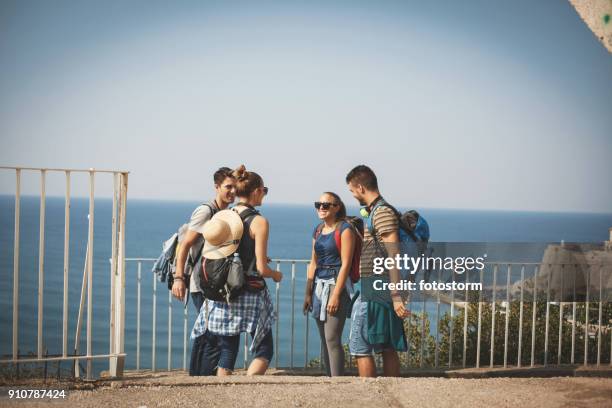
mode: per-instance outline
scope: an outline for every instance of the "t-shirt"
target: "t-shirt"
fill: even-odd
[[[313,238],[316,238],[314,247],[317,258],[317,266],[315,276],[322,278],[332,277],[335,273],[337,274],[341,265],[341,255],[338,250],[335,239],[335,230],[325,234],[321,233],[317,238],[316,236],[319,225],[317,225],[313,232]],[[342,221],[338,227],[341,235],[350,226],[346,221]],[[329,267],[335,267],[335,272],[333,270],[328,273]]]
[[[199,233],[198,240],[194,243],[190,249],[190,255],[194,260],[199,255],[197,252],[202,250],[203,238],[202,233],[206,222],[212,218],[212,211],[209,205],[218,210],[218,208],[214,200],[199,206],[192,213],[188,226],[188,230]],[[200,270],[194,270],[190,280],[190,292],[201,292],[200,285]]]
[[[376,244],[372,235],[368,228],[368,223],[364,222],[364,237],[361,255],[360,266],[360,277],[367,277],[373,275],[373,259],[376,257],[385,257],[387,253],[382,253]],[[395,213],[389,206],[378,206],[373,213],[373,225],[375,229],[377,239],[383,249],[385,244],[382,241],[382,235],[399,230],[399,223]]]

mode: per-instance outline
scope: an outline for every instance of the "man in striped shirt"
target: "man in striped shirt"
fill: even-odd
[[[400,295],[391,291],[391,299],[387,301],[381,299],[363,298],[361,294],[355,301],[352,312],[352,319],[349,343],[349,352],[356,358],[359,374],[363,377],[376,377],[376,367],[372,353],[382,353],[384,376],[400,376],[400,364],[398,351],[407,351],[407,344],[402,319],[409,316]],[[399,221],[396,214],[390,206],[386,204],[380,193],[375,173],[366,165],[359,165],[350,171],[346,178],[347,186],[354,197],[363,207],[361,211],[364,218],[372,217],[371,223],[374,231],[370,231],[366,221],[360,264],[360,283],[364,290],[373,276],[374,257],[394,257],[399,251]],[[384,272],[391,282],[399,282],[399,271],[394,267]]]

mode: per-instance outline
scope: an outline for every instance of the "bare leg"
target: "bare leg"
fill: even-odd
[[[228,376],[232,375],[232,370],[225,369],[220,367],[218,367],[217,370],[217,376]]]
[[[254,375],[264,375],[268,367],[269,363],[266,359],[262,358],[255,358],[251,363],[248,368],[247,375],[251,376]]]
[[[391,377],[400,377],[400,363],[398,353],[394,350],[383,350],[383,368],[384,376]]]
[[[358,371],[360,377],[376,377],[376,367],[373,356],[356,356]]]

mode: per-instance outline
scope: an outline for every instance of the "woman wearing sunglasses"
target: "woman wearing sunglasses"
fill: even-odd
[[[348,277],[354,248],[354,233],[349,223],[345,221],[346,215],[345,205],[337,194],[330,192],[325,192],[315,204],[318,216],[323,221],[318,224],[313,232],[312,255],[308,270],[308,279],[303,309],[304,313],[312,311],[318,327],[321,340],[323,345],[323,356],[327,375],[332,376],[342,375],[344,371],[344,352],[341,341],[342,332],[350,307],[350,298],[349,291],[352,292],[351,282]]]

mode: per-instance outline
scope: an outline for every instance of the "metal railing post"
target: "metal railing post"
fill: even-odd
[[[423,302],[421,312],[421,355],[419,365],[419,367],[423,367],[425,363],[425,338],[426,340],[425,333],[425,316],[427,308],[427,295],[423,294]],[[421,268],[424,276],[426,271],[422,268]],[[451,325],[452,323],[452,317],[451,319]]]
[[[172,359],[172,328],[172,292],[168,290],[168,330],[167,353],[167,370],[170,371],[172,367],[171,363]]]
[[[440,296],[440,291],[437,291],[436,302],[436,334],[434,362],[434,367],[438,368],[439,362],[439,336],[440,330],[439,332],[440,314],[440,305],[441,301]],[[441,282],[441,267],[438,270],[438,282]]]
[[[70,171],[65,171],[66,181],[65,211],[64,234],[64,261],[63,274],[64,272],[63,281],[63,294],[62,345],[62,356],[67,358],[68,348],[68,310],[69,306],[68,301],[69,279],[69,260],[70,248],[69,249],[70,240]]]
[[[44,169],[40,171],[41,179],[40,213],[39,230],[39,248],[38,271],[38,311],[37,334],[37,355],[38,359],[43,359],[43,305],[44,283],[44,265],[45,243],[45,230],[46,196],[46,172]]]
[[[562,351],[562,344],[563,322],[563,313],[564,301],[563,303],[564,295],[564,286],[565,270],[565,266],[563,263],[561,266],[561,296],[559,300],[559,325],[558,340],[557,365],[561,365]]]
[[[305,342],[304,353],[304,368],[307,368],[308,364],[308,357],[309,335],[309,316],[308,312],[304,314],[305,318],[305,323],[306,327],[305,334],[305,339],[304,344]],[[311,263],[307,263],[306,271],[307,270],[308,271],[310,264]]]
[[[482,304],[483,306],[482,297],[482,290],[479,291],[478,308],[478,312],[477,335],[477,343],[476,364],[476,368],[480,367],[481,342],[482,322]],[[484,267],[480,271],[480,286],[482,289],[483,281],[483,275]]]
[[[574,272],[572,302],[572,323],[571,346],[571,352],[570,363],[573,365],[575,361],[575,351],[576,329],[576,305],[577,307],[576,300],[576,280],[578,269],[578,265],[575,265]]]
[[[455,288],[451,287],[451,299],[450,312],[449,335],[449,356],[448,367],[451,368],[452,366],[453,350],[454,328],[454,289]],[[453,273],[451,270],[451,274]]]
[[[425,333],[426,325],[425,317],[426,315],[426,311],[427,295],[423,294],[422,306],[421,313],[421,328],[420,361],[419,366],[422,368],[424,365],[424,356],[426,337]]]
[[[114,292],[115,310],[114,322],[115,328],[115,334],[113,343],[114,347],[113,353],[115,357],[111,357],[112,367],[110,374],[115,377],[122,377],[125,363],[125,281],[126,277],[125,252],[125,239],[126,219],[127,199],[128,177],[128,173],[120,173],[119,178],[119,194],[118,211],[119,213],[117,251],[117,262]]]
[[[152,372],[156,372],[156,324],[157,304],[156,306],[157,300],[157,278],[155,274],[153,274],[153,296],[152,303],[153,301],[152,312],[152,349],[151,368]]]
[[[293,369],[294,365],[294,344],[295,322],[295,317],[294,313],[295,305],[295,275],[296,269],[295,261],[292,261],[291,268],[291,318],[290,322],[291,326],[290,343],[290,368]]]
[[[14,242],[13,265],[13,318],[12,327],[13,331],[12,336],[12,354],[13,360],[17,360],[18,356],[19,338],[18,334],[19,322],[19,264],[20,242],[20,209],[21,175],[21,170],[16,168],[16,184],[14,220]]]
[[[521,278],[520,282],[521,286],[520,293],[519,316],[518,346],[517,367],[522,367],[521,359],[522,361],[522,343],[523,321],[524,294],[524,279],[525,265],[521,265]]]
[[[137,321],[136,338],[136,369],[140,371],[140,363],[141,341],[141,288],[141,283],[142,279],[141,272],[142,268],[142,264],[139,260],[138,264],[137,277],[137,316],[136,323]]]
[[[597,362],[597,366],[600,366],[601,360],[601,342],[602,320],[602,304],[603,300],[602,283],[602,276],[603,270],[602,272],[603,267],[600,267],[599,280],[599,297],[598,320],[598,341]],[[611,333],[611,353],[612,351],[612,331]],[[612,353],[611,355],[611,366],[612,364]]]
[[[602,283],[603,263],[600,267],[600,285],[599,283],[600,291],[600,296],[599,309],[601,315],[602,309],[603,296],[602,289]],[[612,329],[610,332],[610,360],[609,364],[612,368]],[[600,319],[599,336],[601,339],[601,317]]]
[[[275,303],[276,315],[277,319],[275,325],[275,339],[274,343],[275,353],[275,368],[278,368],[279,354],[278,355],[279,335],[279,325],[280,319],[279,310],[279,302],[280,282],[276,282],[275,287]],[[277,262],[277,266],[276,270],[280,272],[280,262]]]
[[[183,359],[182,364],[183,370],[187,370],[187,345],[188,341],[187,340],[188,320],[188,316],[187,307],[183,307]],[[187,292],[185,296],[186,296],[190,295]]]
[[[464,317],[463,338],[462,368],[466,368],[467,348],[467,330],[468,322],[469,300],[469,293],[468,289],[469,277],[469,271],[466,271],[465,279],[466,283],[465,298]]]
[[[113,354],[115,349],[115,302],[117,266],[117,251],[118,241],[117,228],[119,184],[118,173],[113,173],[113,191],[112,214],[111,249],[111,257],[110,262],[111,266],[110,277],[110,311],[109,350],[109,354]],[[111,359],[109,359],[109,371],[113,372],[115,362]]]
[[[86,251],[83,272],[83,276],[81,289],[79,306],[77,318],[77,325],[76,329],[75,338],[74,355],[78,355],[80,350],[80,338],[82,329],[83,315],[83,311],[85,306],[85,302],[87,282],[87,268],[89,256],[89,245],[86,245]],[[77,360],[75,360],[74,373],[74,377],[80,377],[80,368]]]
[[[88,240],[89,254],[87,261],[87,324],[86,328],[87,360],[86,378],[90,381],[93,377],[92,366],[92,349],[93,303],[93,262],[94,254],[93,250],[94,228],[94,193],[95,173],[90,170],[90,185],[89,208]]]
[[[508,337],[509,335],[508,331],[509,327],[510,305],[510,290],[511,270],[511,266],[509,263],[507,266],[507,274],[506,297],[506,314],[505,319],[504,342],[504,368],[508,367],[507,366]]]
[[[551,280],[552,268],[549,263],[549,270],[547,276],[547,287],[546,302],[545,325],[545,334],[544,357],[544,366],[547,366],[548,362],[548,347],[549,327],[550,305],[550,284]]]
[[[405,331],[406,333],[407,348],[406,355],[406,368],[410,368],[410,360],[411,338],[411,327],[412,329],[411,320],[413,316],[412,313],[412,298],[409,298],[406,307],[409,313],[408,314],[406,325],[407,326]],[[416,353],[416,348],[415,350],[415,355]]]
[[[588,349],[589,327],[589,320],[590,298],[590,278],[591,266],[589,265],[586,270],[587,274],[586,275],[586,288],[585,311],[585,315],[584,338],[584,359],[583,363],[585,367],[588,363]]]
[[[493,267],[493,277],[492,300],[492,306],[491,337],[490,342],[491,340],[490,349],[490,367],[493,367],[494,363],[494,356],[495,332],[496,296],[496,278],[498,266],[496,263]]]
[[[538,277],[539,271],[539,267],[535,265],[534,272],[534,288],[533,297],[532,320],[531,354],[530,359],[530,366],[533,367],[535,363],[535,336],[536,326],[537,304],[537,294],[538,296],[537,287]]]

